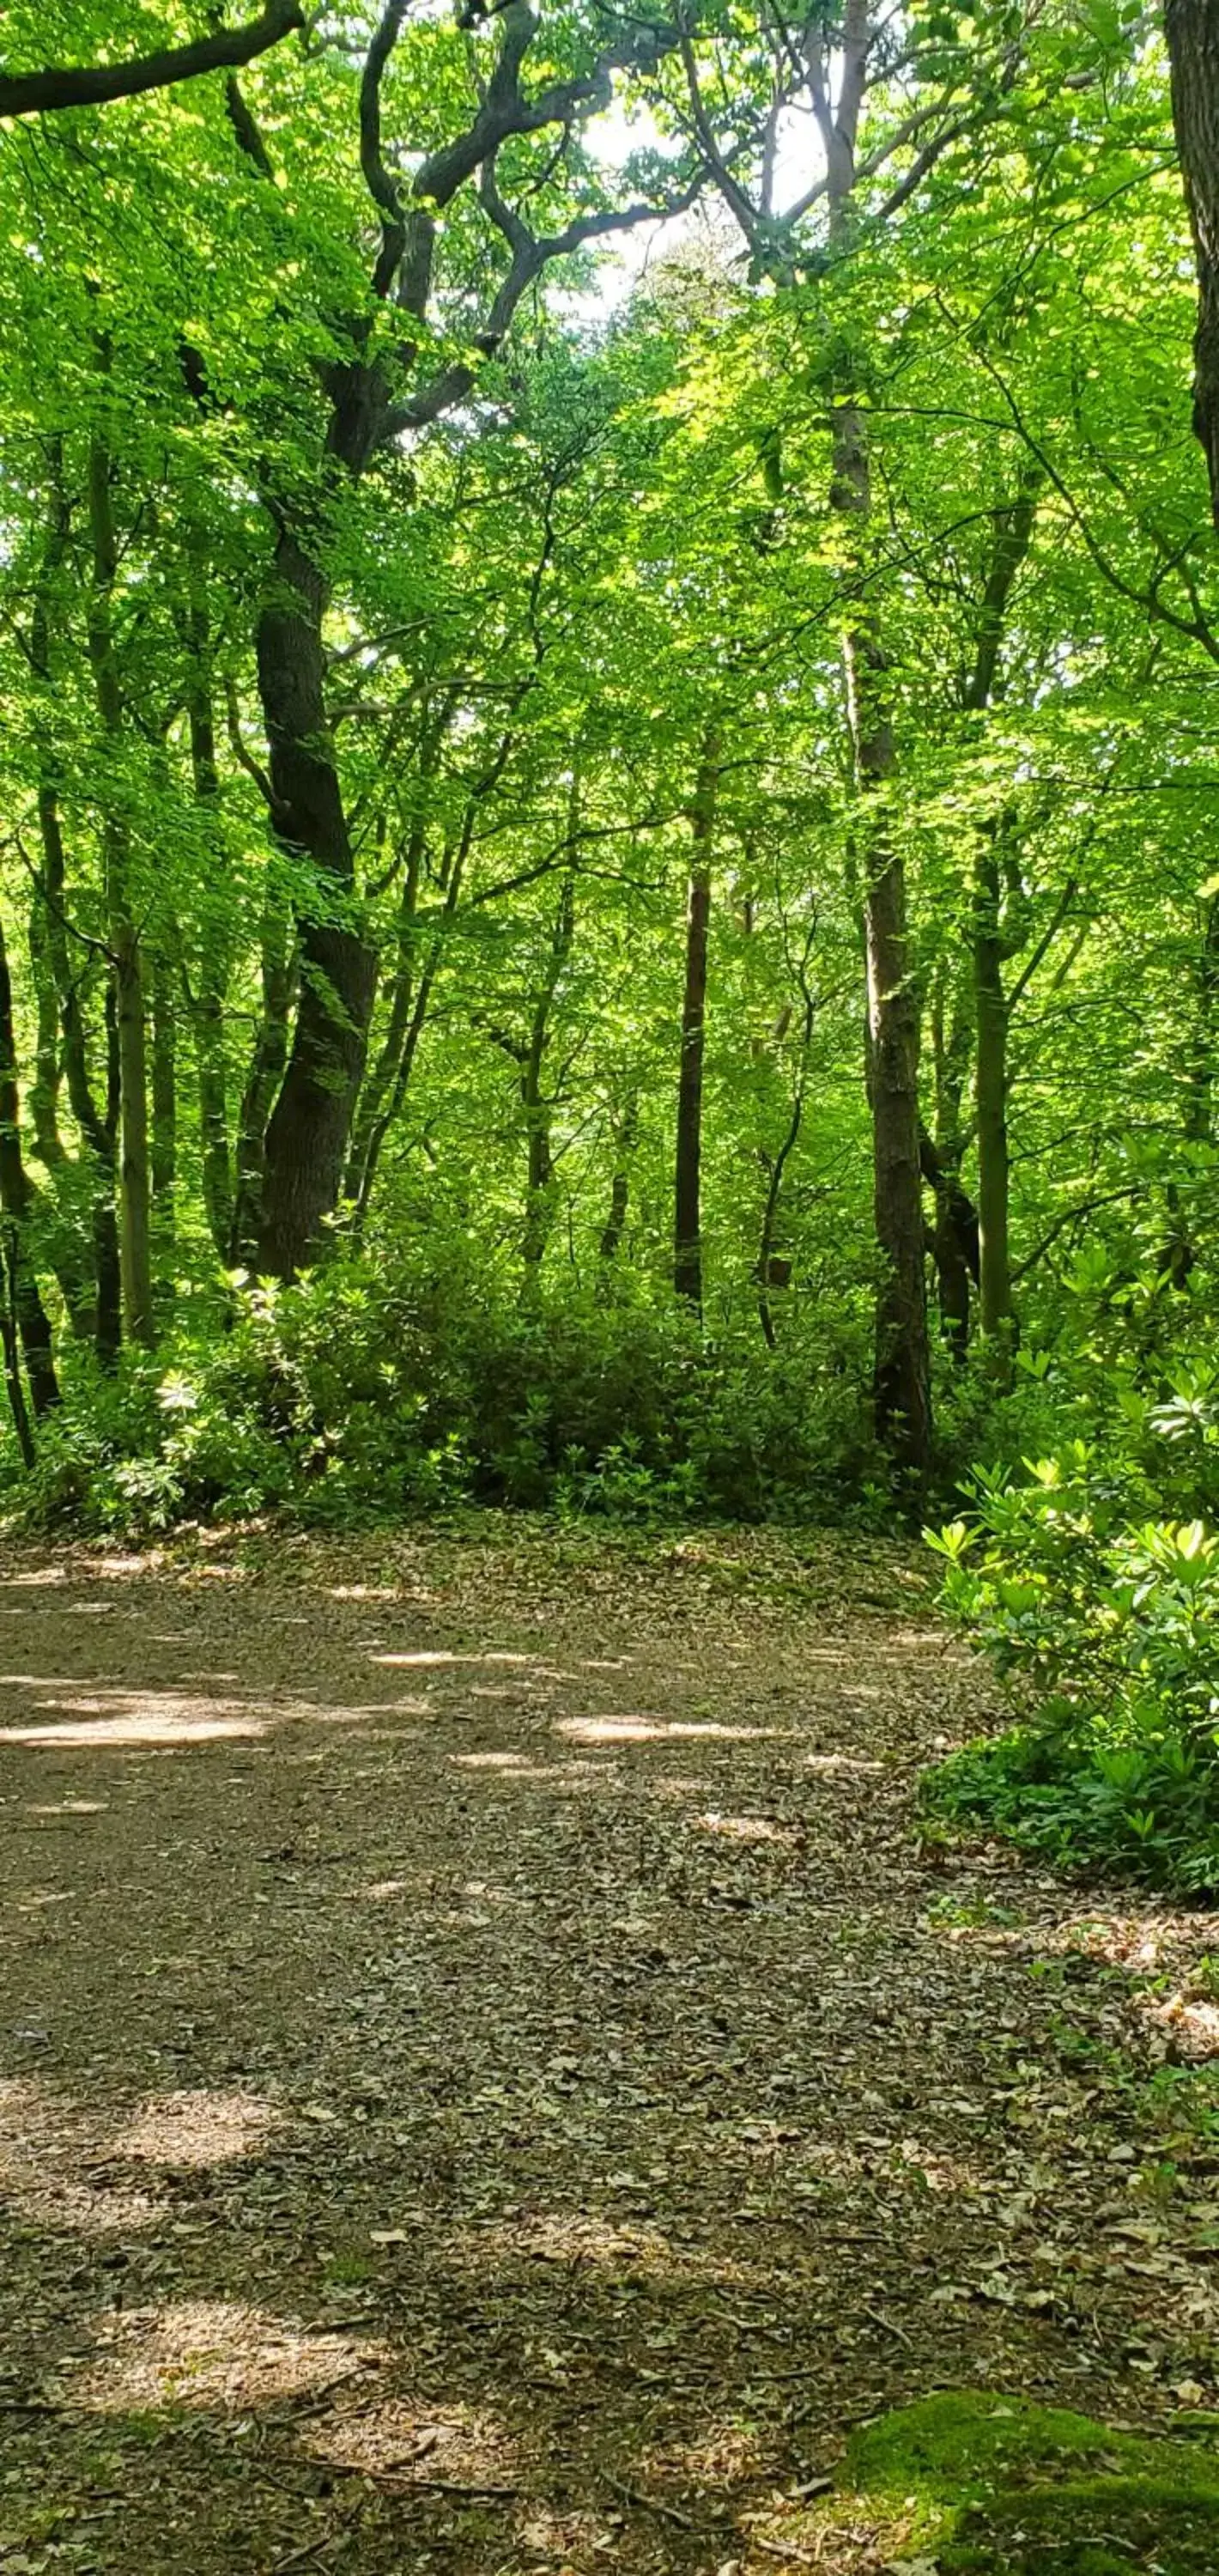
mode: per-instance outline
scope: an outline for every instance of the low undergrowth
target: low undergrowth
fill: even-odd
[[[1126,1383],[1092,1438],[1061,1442],[1055,1453],[1021,1468],[976,1469],[966,1485],[967,1511],[929,1540],[945,1566],[940,1602],[954,1624],[987,1653],[1012,1685],[1016,1724],[997,1738],[970,1744],[927,1777],[923,1790],[928,1811],[950,1821],[985,1825],[1066,1865],[1125,1874],[1196,1896],[1219,1890],[1219,1373],[1185,1372],[1167,1398]]]
[[[184,1298],[156,1353],[126,1352],[113,1376],[100,1375],[86,1354],[68,1354],[64,1405],[38,1425],[39,1459],[29,1475],[9,1451],[7,1502],[23,1527],[158,1531],[181,1521],[285,1509],[310,1524],[337,1527],[481,1502],[626,1523],[699,1519],[840,1521],[876,1528],[893,1512],[893,1488],[871,1434],[868,1410],[869,1337],[865,1310],[830,1323],[810,1309],[793,1312],[780,1350],[768,1350],[749,1302],[698,1318],[682,1301],[627,1285],[612,1300],[564,1283],[530,1292],[452,1267],[444,1276],[387,1265],[378,1273],[341,1255],[286,1289],[235,1283],[223,1315],[213,1295]]]
[[[1072,2412],[1039,2408],[1006,2396],[963,2391],[940,2393],[883,2417],[856,2434],[850,2446],[841,2491],[825,2509],[825,2520],[840,2519],[844,2497],[878,2523],[895,2562],[950,2576],[1087,2576],[1129,2576],[1133,2568],[1160,2576],[1209,2576],[1219,2559],[1219,2458],[1209,2437],[1196,2440],[1132,2434]]]
[[[1034,2576],[1051,2552],[1060,2576],[1115,2576],[1132,2564],[1158,2568],[1163,2576],[1197,2576],[1214,2566],[1219,2539],[1219,2461],[1208,2445],[1130,2434],[1070,2411],[1045,2409],[979,2393],[963,2392],[934,2396],[863,2431],[852,2445],[848,2472],[858,2495],[906,2514],[913,2495],[912,2540],[936,2548],[944,2575]]]

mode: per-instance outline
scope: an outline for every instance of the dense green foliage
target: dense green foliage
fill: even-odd
[[[1186,1883],[1211,1884],[1219,958],[1214,829],[1219,564],[1188,392],[1196,281],[1155,14],[1073,0],[811,13],[798,27],[718,1],[672,20],[562,2],[454,18],[344,0],[300,26],[285,8],[221,70],[1,124],[0,1122],[6,1505],[99,1528],[279,1507],[332,1518],[484,1496],[578,1513],[833,1516],[923,1512],[984,1457],[948,1599],[1044,1702],[1036,1735],[953,1774],[952,1795],[1064,1850],[1129,1853]],[[4,73],[121,62],[150,44],[147,10],[11,9]],[[213,39],[167,0],[158,45]]]
[[[1080,1433],[1047,1458],[976,1472],[968,1482],[968,1511],[931,1540],[948,1566],[941,1597],[948,1612],[1015,1683],[1021,1720],[1009,1733],[954,1757],[928,1783],[929,1804],[944,1815],[993,1823],[1025,1843],[1076,1864],[1112,1866],[1198,1894],[1219,1890],[1219,1371],[1210,1316],[1203,1310],[1165,1346],[1161,1283],[1151,1278],[1116,1318],[1104,1314],[1106,1284],[1092,1264],[1092,1336],[1029,1367],[1047,1400],[1047,1426],[1072,1418]]]

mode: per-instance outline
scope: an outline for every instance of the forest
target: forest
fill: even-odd
[[[32,2229],[83,2243],[93,2174],[145,2305],[118,2296],[84,2397],[72,2272],[14,2410],[22,2445],[67,2428],[72,2502],[0,2521],[5,2568],[487,2570],[860,2568],[1201,2576],[1216,2563],[1219,2326],[1198,2286],[1218,2119],[1219,1967],[1204,1939],[1219,1883],[1219,22],[1207,0],[7,0],[0,29],[0,1588],[5,1829],[61,1837],[16,1904],[0,2169],[12,2181],[18,2329],[62,2294],[22,2268]],[[237,2195],[231,2227],[312,2242],[333,2161],[339,2222],[272,2318],[236,2257],[207,2270],[191,2172]],[[409,2315],[440,2377],[396,2435],[358,2395]],[[360,1952],[351,1907],[408,1905],[433,2055],[419,2054],[390,1931]],[[304,2436],[275,2492],[263,2402],[317,2406],[342,2381],[322,2474]],[[843,2220],[836,2305],[802,2236],[755,2262],[730,2230]],[[824,2169],[783,2111],[826,2050],[841,2057]],[[792,2391],[812,2316],[832,2407],[816,2452]],[[705,2156],[686,2064],[748,2123]],[[247,2391],[254,2448],[199,2458],[190,2406],[233,2428]],[[671,2223],[658,2208],[688,2154],[719,2213]],[[121,2548],[106,2517],[145,2438],[157,2457]],[[596,2139],[571,2106],[614,2031]],[[172,2221],[132,2216],[150,2167],[185,2198]],[[542,2218],[545,2121],[573,2201]],[[417,2159],[393,2104],[438,2087]],[[819,2520],[836,2424],[855,2486]],[[488,2264],[501,2284],[496,2341],[467,2305]],[[539,2501],[540,2420],[571,2476]],[[127,2427],[113,2457],[87,2447],[90,2406]],[[585,2351],[600,2451],[574,2437]],[[977,2174],[1010,2112],[1016,2167]],[[922,2176],[911,2218],[880,2148]],[[910,2222],[926,2273],[887,2270]],[[700,2335],[723,2405],[701,2418]]]
[[[142,1531],[277,1509],[333,1527],[482,1500],[641,1523],[664,1516],[887,1527],[950,1516],[949,1605],[1045,1692],[1100,1659],[1164,1759],[1206,1763],[1214,1705],[1204,1634],[1216,1602],[1219,883],[1212,823],[1219,590],[1206,467],[1219,479],[1219,104],[1205,8],[1056,4],[638,16],[496,7],[299,10],[272,3],[259,19],[212,30],[9,10],[5,110],[0,1147],[8,1420],[0,1472],[17,1526]]]

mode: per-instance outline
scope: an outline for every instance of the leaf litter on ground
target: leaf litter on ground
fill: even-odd
[[[139,1555],[18,1550],[1,1579],[0,1820],[7,1842],[0,1976],[0,2155],[5,2201],[0,2566],[148,2576],[307,2565],[505,2576],[798,2565],[806,2519],[851,2425],[937,2386],[988,2386],[1124,2421],[1205,2420],[1216,2401],[1219,2128],[1207,2067],[1206,1919],[1072,1889],[996,1850],[930,1844],[913,1803],[919,1766],[996,1714],[992,1684],[938,1628],[918,1554],[872,1541],[711,1532],[648,1545],[491,1517],[463,1529],[339,1540],[228,1533]],[[827,2568],[876,2568],[884,2538],[850,2517],[817,2533]]]

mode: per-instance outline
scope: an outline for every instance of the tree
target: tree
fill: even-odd
[[[1173,117],[1193,235],[1199,294],[1195,339],[1194,427],[1207,459],[1213,514],[1219,528],[1219,27],[1206,0],[1165,0],[1165,24],[1172,70]]]
[[[0,119],[91,107],[168,87],[206,75],[216,69],[235,70],[260,57],[305,23],[300,0],[269,0],[258,18],[238,30],[218,30],[191,43],[114,63],[0,74]]]

